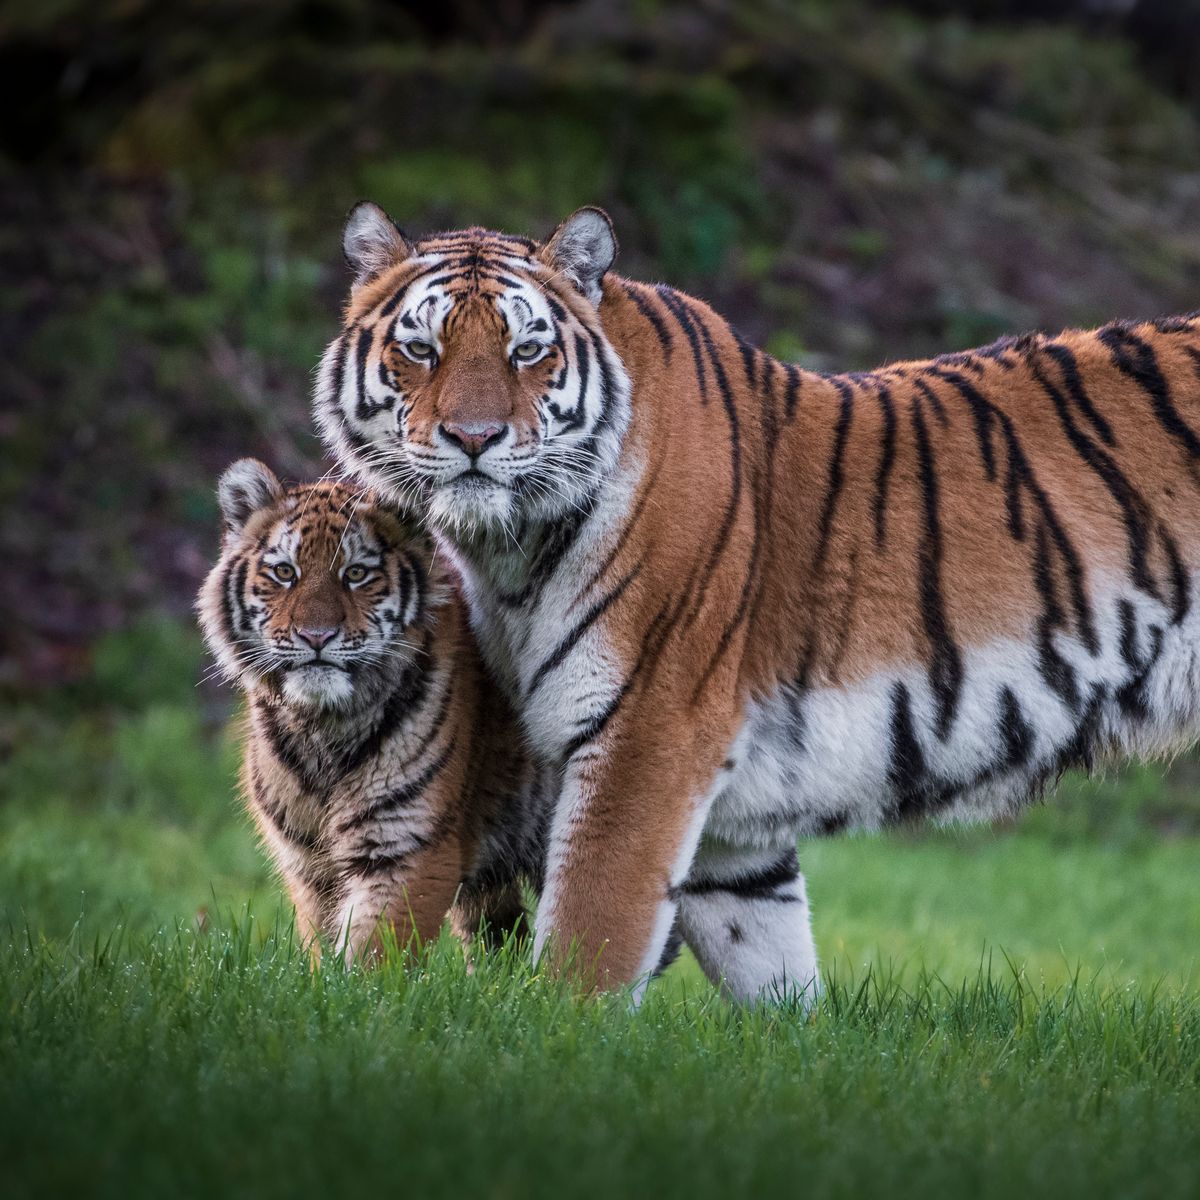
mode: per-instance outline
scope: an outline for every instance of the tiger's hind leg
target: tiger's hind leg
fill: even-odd
[[[742,1002],[798,1000],[807,1008],[819,992],[819,974],[805,885],[795,848],[762,850],[704,842],[680,891],[678,915],[680,930],[709,979],[733,999]]]

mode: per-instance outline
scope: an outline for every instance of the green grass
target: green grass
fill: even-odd
[[[1200,1009],[1194,999],[1078,985],[1045,990],[1003,973],[951,982],[917,979],[905,990],[879,974],[832,984],[818,1012],[735,1010],[691,988],[658,988],[635,1015],[617,998],[585,1002],[532,975],[518,955],[500,955],[467,972],[458,949],[445,942],[414,970],[394,961],[375,974],[311,973],[285,935],[260,941],[251,922],[202,936],[166,934],[115,949],[83,943],[16,945],[6,952],[2,989],[6,1017],[0,1039],[0,1145],[11,1195],[341,1195],[379,1188],[421,1196],[620,1195],[871,1194],[912,1195],[1195,1195],[1200,1120]]]
[[[734,1009],[720,1000],[687,959],[654,986],[637,1014],[619,997],[585,1001],[538,975],[515,948],[466,965],[459,947],[444,939],[416,963],[391,959],[376,973],[310,972],[232,791],[237,749],[224,716],[188,684],[201,665],[193,638],[154,625],[102,646],[94,678],[73,692],[9,705],[0,732],[0,1174],[6,1196],[325,1195],[379,1188],[415,1195],[811,1194],[1192,1196],[1200,1189],[1200,813],[1188,763],[1169,773],[1142,767],[1096,781],[1068,780],[1057,800],[1006,827],[840,838],[802,846],[828,987],[816,1011]]]

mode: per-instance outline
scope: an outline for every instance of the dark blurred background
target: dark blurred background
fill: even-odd
[[[347,280],[339,258],[339,222],[354,200],[370,196],[413,232],[477,223],[539,235],[579,203],[602,203],[614,217],[622,244],[620,270],[697,291],[775,353],[818,368],[855,367],[969,345],[1002,333],[1200,306],[1200,0],[1094,0],[947,2],[660,3],[655,0],[459,0],[409,5],[343,0],[30,0],[0,8],[0,323],[1,685],[56,682],[86,673],[95,636],[158,610],[184,615],[215,544],[213,478],[232,457],[254,452],[292,476],[317,471],[321,455],[306,412],[311,369],[334,328]]]

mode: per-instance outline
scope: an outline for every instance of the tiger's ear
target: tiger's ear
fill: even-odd
[[[572,281],[581,293],[597,305],[601,297],[601,280],[616,259],[617,245],[611,218],[599,207],[587,206],[577,210],[557,227],[539,253],[546,264]]]
[[[252,458],[244,458],[231,465],[222,475],[218,484],[218,500],[228,536],[239,534],[253,514],[277,503],[283,498],[284,490],[278,478],[264,463]]]
[[[413,250],[406,236],[381,207],[366,200],[356,205],[348,216],[343,235],[343,250],[347,262],[355,272],[355,287],[367,282],[388,268],[405,260]]]

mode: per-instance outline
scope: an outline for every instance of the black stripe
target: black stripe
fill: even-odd
[[[735,401],[730,384],[708,328],[700,314],[692,311],[692,316],[699,332],[712,370],[717,382],[729,428],[729,444],[731,480],[730,491],[719,530],[710,552],[684,626],[690,626],[699,615],[715,570],[729,540],[741,498],[742,486],[742,457],[739,420]]]
[[[786,851],[774,862],[763,868],[724,880],[702,878],[688,881],[675,890],[675,895],[702,896],[717,894],[728,895],[746,901],[763,900],[782,903],[796,903],[801,898],[793,891],[781,892],[779,889],[794,885],[800,874],[797,852],[794,848]]]
[[[715,648],[694,687],[691,698],[693,705],[697,702],[720,662],[731,645],[735,633],[749,619],[751,596],[757,584],[761,553],[763,524],[758,508],[758,472],[756,467],[750,493],[754,507],[753,531],[749,558],[743,574],[743,582],[733,613],[725,623]]]
[[[707,377],[698,334],[689,314],[683,298],[665,285],[657,285],[656,291],[668,309],[672,313],[686,336],[692,351],[694,365],[699,384],[701,403],[706,404],[708,399],[707,390]]]
[[[596,567],[586,583],[577,593],[577,599],[587,594],[608,571],[619,556],[640,519],[648,503],[654,495],[658,476],[666,456],[659,456],[655,461],[649,476],[640,482],[638,499],[636,504],[624,522],[621,534],[602,562]]]
[[[1088,701],[1070,739],[1059,752],[1055,761],[1054,770],[1058,775],[1070,767],[1079,766],[1090,772],[1094,764],[1095,753],[1100,741],[1101,723],[1105,690],[1103,685],[1098,683],[1093,685]]]
[[[1090,440],[1074,421],[1065,397],[1044,373],[1035,359],[1031,358],[1029,363],[1033,376],[1050,398],[1069,441],[1082,460],[1100,479],[1120,510],[1127,537],[1130,573],[1136,586],[1154,598],[1161,599],[1161,592],[1150,571],[1148,561],[1150,512],[1145,502],[1109,454]]]
[[[875,478],[874,517],[876,548],[882,551],[886,543],[886,512],[888,491],[895,458],[897,420],[890,390],[882,381],[876,381],[876,393],[883,420],[883,435],[880,460]]]
[[[987,480],[996,480],[995,450],[992,437],[996,410],[969,381],[956,372],[933,367],[929,373],[949,383],[967,403],[973,419]],[[924,384],[917,380],[917,386],[928,392]]]
[[[227,569],[225,585],[222,589],[222,620],[227,641],[240,657],[241,649],[240,642],[243,632],[249,629],[248,613],[244,600],[244,591],[249,569],[249,559],[244,556],[240,556],[232,561]]]
[[[644,636],[639,657],[617,693],[602,710],[580,726],[575,735],[567,744],[562,757],[567,762],[579,751],[599,737],[619,710],[625,698],[632,690],[645,667],[655,661],[680,617],[686,600],[688,587],[686,585],[673,611],[668,613],[669,602],[662,607],[651,622]]]
[[[1067,392],[1086,419],[1091,423],[1097,434],[1108,447],[1116,446],[1116,439],[1108,422],[1094,406],[1084,386],[1075,356],[1068,347],[1053,341],[1048,341],[1041,347],[1059,366]]]
[[[956,712],[963,674],[961,655],[949,628],[942,588],[942,542],[939,507],[939,486],[921,403],[915,399],[911,411],[918,455],[919,474],[925,518],[920,554],[920,588],[922,621],[930,643],[931,657],[929,668],[930,685],[937,700],[937,734],[943,740],[947,737]]]
[[[1075,671],[1058,652],[1053,640],[1054,633],[1062,626],[1064,615],[1059,602],[1051,564],[1047,527],[1043,522],[1038,527],[1035,542],[1034,565],[1034,582],[1042,600],[1043,612],[1037,623],[1037,641],[1040,671],[1048,684],[1073,711],[1077,711],[1081,700]]]
[[[579,389],[577,403],[571,411],[565,412],[554,402],[548,403],[547,407],[555,419],[563,423],[562,433],[569,432],[582,426],[586,413],[586,398],[590,372],[590,353],[588,344],[580,333],[576,332],[574,336],[575,365],[579,376]]]
[[[783,364],[787,382],[784,407],[785,413],[785,421],[789,422],[794,418],[799,396],[801,381],[801,372],[797,365],[791,363]]]
[[[286,806],[273,803],[268,800],[266,786],[256,763],[250,758],[249,767],[252,799],[259,810],[282,837],[299,848],[310,852],[316,849],[320,841],[319,834],[293,828],[288,824]]]
[[[1016,696],[1010,688],[1006,686],[1001,689],[1000,700],[1001,704],[1000,731],[1005,747],[1003,762],[1004,766],[1011,769],[1027,764],[1033,748],[1035,737],[1033,729],[1025,719]]]
[[[948,416],[941,398],[923,379],[915,378],[913,382],[914,387],[925,399],[938,420],[940,425],[944,427],[948,426]]]
[[[728,326],[741,358],[747,387],[753,390],[756,385],[755,358],[756,350],[741,334],[734,326]]]
[[[891,751],[888,769],[888,781],[893,793],[889,816],[892,821],[905,821],[943,806],[951,798],[952,792],[929,774],[924,753],[916,736],[909,691],[903,683],[896,683],[892,691]]]
[[[1149,707],[1145,692],[1149,674],[1160,658],[1163,645],[1163,629],[1157,625],[1149,626],[1150,644],[1149,651],[1145,657],[1140,656],[1137,649],[1138,631],[1135,607],[1125,598],[1118,603],[1121,629],[1119,646],[1123,661],[1129,669],[1129,677],[1116,693],[1116,699],[1126,716],[1136,719],[1145,719],[1149,714]]]
[[[531,678],[526,694],[527,701],[532,697],[550,672],[562,664],[575,646],[591,626],[617,601],[640,572],[643,564],[640,562],[630,571],[607,593],[591,605],[585,614],[561,640],[539,665]]]
[[[355,415],[359,421],[365,421],[373,415],[377,407],[366,395],[366,363],[373,336],[373,330],[364,328],[360,330],[356,345],[355,357],[357,374],[356,381],[356,402]]]
[[[1024,541],[1025,524],[1021,493],[1027,493],[1037,507],[1041,520],[1038,524],[1039,537],[1045,534],[1051,538],[1056,552],[1062,562],[1069,588],[1072,607],[1080,637],[1089,653],[1096,654],[1099,648],[1090,601],[1085,587],[1083,565],[1075,546],[1062,528],[1049,498],[1038,482],[1025,454],[1011,418],[993,405],[967,384],[972,407],[981,406],[988,412],[986,445],[990,447],[991,420],[997,422],[1006,442],[1009,463],[1005,484],[1010,534],[1018,541]],[[1035,553],[1045,559],[1041,571],[1043,580],[1049,580],[1049,547],[1041,547]],[[952,377],[952,373],[942,372],[942,377],[946,378],[964,395],[961,377]]]
[[[818,539],[811,570],[815,573],[821,569],[828,551],[834,515],[844,484],[844,455],[851,425],[853,408],[851,386],[839,377],[831,377],[830,381],[840,394],[841,402],[824,503],[819,526]]]
[[[639,289],[633,285],[625,283],[622,288],[653,328],[666,358],[670,359],[673,346],[673,339],[665,323],[659,314],[642,294]]]
[[[338,831],[343,834],[359,829],[371,822],[393,814],[415,803],[443,770],[454,752],[457,741],[451,737],[436,758],[432,760],[418,776],[378,798],[339,822]]]
[[[330,394],[328,398],[330,404],[336,411],[341,411],[341,397],[344,384],[344,373],[349,350],[349,340],[351,330],[346,330],[339,338],[334,363],[333,379]]]
[[[1189,577],[1179,553],[1178,546],[1165,524],[1160,522],[1158,529],[1159,537],[1168,560],[1170,577],[1174,596],[1172,611],[1172,624],[1180,624],[1190,609],[1190,588]]]
[[[1155,416],[1164,429],[1186,452],[1191,459],[1200,458],[1200,440],[1179,414],[1172,401],[1168,384],[1162,372],[1154,348],[1119,323],[1103,327],[1095,336],[1111,351],[1114,363],[1121,371],[1135,381],[1148,396]]]
[[[523,586],[515,592],[508,592],[497,589],[493,593],[498,602],[509,608],[522,608],[536,596],[574,544],[592,516],[596,505],[597,496],[593,493],[584,497],[580,503],[554,522],[548,529],[543,526],[544,536],[527,567]],[[522,540],[518,530],[518,541]]]
[[[275,708],[267,704],[257,704],[256,709],[262,722],[267,742],[274,756],[287,772],[295,778],[306,792],[319,797],[325,793],[327,781],[322,772],[309,762],[301,747],[299,738],[281,725]]]

